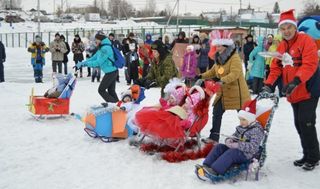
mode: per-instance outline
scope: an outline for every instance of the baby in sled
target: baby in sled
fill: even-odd
[[[69,74],[65,76],[61,74],[59,74],[55,75],[54,84],[54,86],[45,92],[44,97],[49,98],[56,98],[60,97],[61,94],[70,81],[73,77],[73,76],[70,72]]]

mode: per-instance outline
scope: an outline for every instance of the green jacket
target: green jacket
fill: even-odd
[[[166,58],[157,64],[153,60],[151,63],[151,68],[146,78],[149,80],[155,80],[160,87],[163,88],[169,83],[169,79],[174,78],[172,77],[177,77],[178,72],[176,68],[172,58],[172,54],[168,54]]]

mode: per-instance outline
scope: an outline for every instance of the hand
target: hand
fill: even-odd
[[[284,95],[290,96],[293,91],[301,82],[299,78],[297,77],[296,77],[289,83],[287,84],[289,85],[284,86],[281,92],[282,92],[283,96]]]
[[[197,75],[193,78],[196,80],[202,79],[202,75],[200,74],[201,75]]]
[[[231,138],[227,138],[225,141],[226,146],[230,146],[231,144],[232,142],[233,144],[233,140]]]
[[[232,149],[236,149],[239,148],[239,143],[237,142],[232,142],[228,144],[226,144],[228,148]]]
[[[272,86],[268,84],[266,84],[266,85],[262,87],[261,92],[264,93],[273,93]]]
[[[216,77],[215,77],[211,79],[215,82],[220,82],[221,81],[220,78]]]

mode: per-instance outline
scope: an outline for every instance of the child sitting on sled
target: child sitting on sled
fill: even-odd
[[[255,99],[251,101],[248,101],[243,105],[242,110],[239,111],[238,115],[240,122],[240,126],[237,126],[234,134],[230,137],[225,140],[225,144],[219,144],[212,149],[204,161],[202,166],[197,164],[199,174],[199,170],[205,171],[199,176],[205,176],[209,175],[212,176],[223,175],[232,165],[237,164],[241,164],[246,162],[252,159],[255,154],[258,153],[260,144],[264,137],[264,133],[263,129],[260,124],[256,120],[256,101]]]
[[[44,97],[49,98],[58,98],[60,96],[64,89],[68,84],[71,79],[72,79],[73,75],[70,73],[66,76],[65,76],[61,74],[57,74],[55,77],[54,82],[54,86],[45,92]]]

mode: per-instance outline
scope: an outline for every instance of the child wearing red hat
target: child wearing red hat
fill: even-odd
[[[223,174],[234,164],[240,164],[245,162],[253,158],[254,154],[258,153],[260,144],[264,137],[264,132],[260,124],[256,120],[256,99],[250,100],[245,103],[240,111],[239,110],[238,116],[240,121],[240,125],[236,127],[235,133],[230,137],[225,140],[225,144],[219,144],[213,148],[206,158],[202,166],[197,164],[197,167],[202,168],[207,173],[203,175],[215,175]]]

